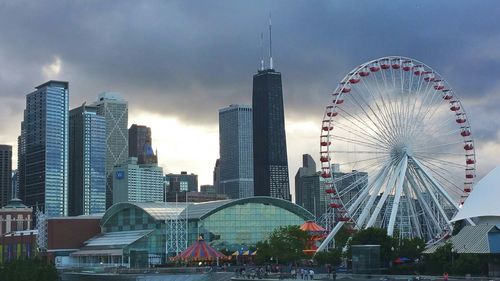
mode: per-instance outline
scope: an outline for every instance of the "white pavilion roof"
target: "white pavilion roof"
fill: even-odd
[[[500,166],[498,166],[491,171],[475,185],[472,191],[462,207],[452,220],[452,221],[456,221],[469,218],[484,217],[500,217]]]

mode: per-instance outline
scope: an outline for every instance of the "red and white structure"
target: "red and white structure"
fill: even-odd
[[[474,142],[470,122],[460,98],[440,74],[422,62],[407,57],[391,56],[369,61],[355,68],[342,79],[333,93],[325,111],[321,127],[320,148],[320,159],[323,177],[327,185],[326,194],[331,200],[328,215],[335,221],[333,228],[318,250],[324,250],[340,228],[346,223],[357,229],[379,227],[387,229],[388,234],[403,237],[420,237],[430,242],[436,241],[452,232],[451,219],[471,192],[476,172],[476,162]],[[341,177],[334,177],[333,163],[339,164],[341,170],[349,173]],[[358,172],[368,172],[368,180],[349,180],[348,176],[355,177]]]

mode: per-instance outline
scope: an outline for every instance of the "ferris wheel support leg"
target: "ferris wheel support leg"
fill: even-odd
[[[427,203],[423,197],[422,192],[418,187],[413,177],[409,175],[408,179],[414,190],[418,190],[420,192],[416,192],[417,197],[420,203],[423,207],[423,209],[426,214],[427,215],[423,218],[430,219],[434,226],[434,228],[433,228],[429,225],[427,226],[433,229],[434,233],[433,235],[441,232],[440,230],[440,226],[436,219],[435,218],[430,207]]]
[[[416,229],[416,233],[418,237],[423,238],[423,234],[421,230],[420,223],[419,223],[417,218],[418,216],[416,210],[414,201],[411,199],[412,197],[410,192],[409,183],[407,182],[406,181],[403,187],[403,190],[406,195],[406,198],[409,198],[408,202],[409,208],[409,212],[412,223]],[[406,177],[409,178],[409,174],[407,174]]]
[[[378,216],[389,195],[389,194],[393,187],[396,182],[396,171],[400,169],[402,162],[400,162],[397,167],[397,168],[392,171],[392,174],[378,203],[371,215],[366,227],[372,227],[375,223]]]
[[[375,180],[373,186],[372,192],[368,201],[357,221],[356,220],[357,225],[356,225],[358,229],[362,228],[363,225],[368,215],[371,211],[373,205],[382,187],[382,184],[389,170],[389,166],[384,166],[384,168],[380,171]]]
[[[338,222],[333,229],[328,235],[318,248],[315,253],[321,252],[321,251],[325,250],[327,246],[337,233],[344,224],[344,222]]]
[[[387,233],[390,236],[392,236],[394,231],[394,227],[399,207],[399,205],[403,188],[404,179],[407,171],[408,156],[404,155],[402,162],[402,167],[400,167],[398,175],[398,179],[396,189],[395,196],[392,207],[391,212],[390,218],[388,226]]]
[[[441,215],[442,218],[444,218],[446,223],[450,229],[452,231],[453,227],[447,215],[433,190],[429,189],[428,188],[428,193],[429,193],[435,206],[437,206],[438,210]],[[428,183],[429,181],[425,174],[421,169],[417,169],[417,175],[422,183],[426,182],[424,179],[427,179]],[[433,183],[430,184],[437,188]]]
[[[417,165],[419,169],[418,171],[422,173],[434,186],[447,200],[450,204],[456,210],[458,210],[458,207],[456,203],[447,192],[445,192],[444,188],[439,184],[427,170],[418,160],[412,157],[411,156],[412,161]],[[471,219],[467,219],[467,220],[470,224],[474,226],[475,224]],[[447,222],[450,226],[451,224],[450,219],[445,216],[445,218],[447,218]]]

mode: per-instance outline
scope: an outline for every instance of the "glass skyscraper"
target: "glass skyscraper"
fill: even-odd
[[[271,67],[270,69],[260,70],[253,77],[253,95],[252,99],[253,117],[254,191],[255,196],[268,196],[291,200],[289,185],[289,179],[287,153],[284,114],[281,73],[275,71]]]
[[[68,82],[56,81],[51,80],[37,87],[35,91],[26,96],[26,107],[19,140],[20,148],[20,162],[19,173],[23,178],[20,182],[20,197],[28,207],[38,207],[45,211],[49,216],[64,216],[68,214],[68,109],[69,92]]]
[[[249,105],[233,105],[219,110],[219,133],[220,155],[220,168],[219,191],[234,199],[254,196],[253,164],[252,109]]]
[[[71,110],[69,114],[69,215],[86,215],[106,212],[106,208],[105,203],[106,195],[105,191],[106,185],[105,162],[106,144],[106,121],[104,117],[97,115],[97,107],[84,105]]]
[[[128,104],[118,93],[106,92],[99,95],[97,103],[92,104],[97,107],[97,114],[104,117],[106,121],[106,151],[105,158],[106,186],[106,208],[109,208],[113,202],[113,186],[112,182],[113,178],[112,173],[115,165],[120,165],[127,162],[129,150],[128,147]]]

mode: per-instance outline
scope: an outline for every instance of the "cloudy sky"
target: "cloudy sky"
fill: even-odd
[[[330,101],[329,94],[347,72],[367,60],[389,55],[404,55],[425,62],[443,75],[460,96],[472,122],[477,149],[479,176],[483,175],[500,163],[500,29],[498,23],[500,1],[309,1],[0,1],[0,102],[3,106],[0,112],[0,143],[16,145],[26,94],[49,78],[70,81],[70,108],[96,99],[98,93],[108,90],[120,92],[129,102],[129,123],[148,125],[153,128],[153,145],[158,148],[160,163],[167,172],[189,171],[200,175],[200,184],[211,184],[213,167],[218,155],[218,109],[233,103],[251,104],[252,76],[260,65],[260,32],[267,32],[268,16],[272,12],[275,68],[283,74],[283,81],[290,174],[292,179],[301,163],[301,154],[308,153],[318,159],[318,142],[324,107]]]

